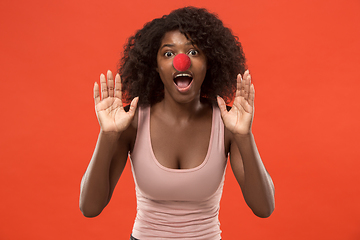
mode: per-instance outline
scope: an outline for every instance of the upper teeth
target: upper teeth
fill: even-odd
[[[176,75],[176,77],[191,77],[191,75],[186,73],[183,73]]]

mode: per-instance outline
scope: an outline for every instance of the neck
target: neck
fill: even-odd
[[[187,103],[180,103],[175,101],[171,98],[166,99],[165,97],[158,105],[157,107],[160,108],[163,113],[166,113],[166,115],[171,117],[177,121],[187,121],[193,118],[198,116],[204,109],[204,104],[200,102],[200,98],[195,99]]]

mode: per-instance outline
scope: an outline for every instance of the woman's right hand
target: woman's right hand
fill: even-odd
[[[128,128],[134,117],[139,97],[137,97],[132,100],[129,111],[127,112],[124,110],[122,100],[121,80],[119,74],[116,74],[115,81],[115,85],[112,72],[109,70],[107,73],[107,82],[104,74],[100,74],[100,81],[101,99],[100,96],[99,86],[95,81],[94,88],[94,93],[95,109],[98,120],[102,131],[107,132],[122,132]]]

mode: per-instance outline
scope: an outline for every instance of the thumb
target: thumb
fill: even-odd
[[[227,113],[226,103],[225,102],[223,98],[219,96],[217,96],[217,102],[222,116]]]
[[[129,110],[130,115],[134,115],[135,111],[136,110],[139,98],[140,97],[135,97],[131,102]]]

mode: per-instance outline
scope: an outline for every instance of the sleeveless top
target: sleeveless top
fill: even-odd
[[[213,107],[211,133],[208,149],[205,159],[199,166],[189,169],[173,169],[165,167],[159,163],[155,157],[151,144],[150,131],[150,107],[142,108],[140,106],[138,114],[138,126],[136,139],[133,151],[130,155],[131,165],[135,185],[137,204],[137,213],[132,233],[133,237],[141,240],[154,239],[198,239],[217,240],[221,239],[221,235],[220,224],[218,218],[219,208],[222,192],[227,162],[224,146],[224,126],[221,118],[220,111],[217,107]]]

